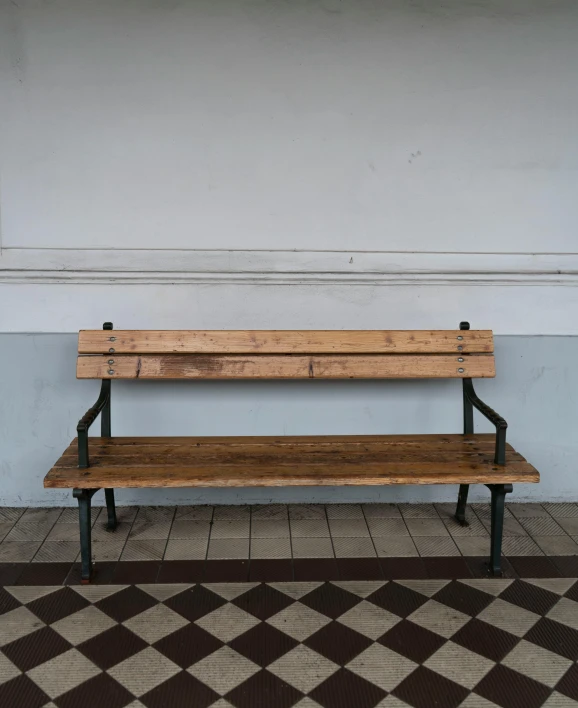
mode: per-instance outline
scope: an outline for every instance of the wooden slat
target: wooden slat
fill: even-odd
[[[79,335],[79,354],[107,354],[113,348],[115,354],[163,354],[170,353],[193,354],[341,354],[413,353],[417,354],[466,353],[493,353],[493,336],[491,330],[417,330],[413,331],[363,330],[356,331],[322,330],[280,330],[276,331],[218,330],[193,331],[181,330],[80,330]]]
[[[384,446],[417,445],[423,448],[436,447],[454,444],[459,446],[494,447],[496,436],[492,433],[477,433],[472,435],[452,434],[426,434],[380,435],[341,435],[273,436],[151,436],[127,436],[108,438],[90,437],[91,445],[102,445],[106,447],[136,446],[163,445],[196,447],[202,445],[225,445],[234,447],[239,446],[245,447],[251,445],[261,446],[263,445],[312,446],[347,444],[379,444]],[[71,443],[68,449],[74,449],[77,443],[76,437]]]
[[[79,356],[77,364],[77,378],[150,379],[350,379],[390,379],[488,377],[495,376],[494,356],[488,355],[459,357],[455,355],[332,355],[321,356],[277,355],[145,355],[139,356],[113,355],[107,356]]]
[[[403,436],[367,436],[382,442],[359,443],[356,451],[344,449],[356,445],[345,436],[324,436],[315,440],[308,437],[294,437],[284,445],[267,445],[267,438],[252,438],[248,446],[242,443],[243,438],[221,438],[212,445],[203,437],[198,447],[194,443],[187,447],[180,444],[180,438],[131,438],[91,439],[91,468],[78,470],[76,456],[70,454],[72,445],[45,478],[45,487],[67,488],[116,487],[209,487],[361,485],[535,482],[539,481],[538,472],[508,444],[506,466],[494,465],[492,452],[487,446],[489,436],[467,436],[460,451],[454,436],[408,436],[408,449],[404,450]],[[420,455],[419,438],[423,444]]]

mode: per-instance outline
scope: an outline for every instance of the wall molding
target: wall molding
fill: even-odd
[[[578,254],[544,254],[404,252],[208,250],[25,249],[19,248],[5,248],[0,251],[0,283],[156,285],[162,284],[333,285],[483,285],[578,286]]]

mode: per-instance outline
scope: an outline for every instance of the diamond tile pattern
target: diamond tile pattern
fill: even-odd
[[[78,706],[110,708],[213,707],[380,708],[483,707],[522,708],[565,708],[578,702],[578,579],[554,579],[357,581],[251,583],[247,582],[168,585],[70,587],[8,586],[0,591],[0,706],[74,708]]]

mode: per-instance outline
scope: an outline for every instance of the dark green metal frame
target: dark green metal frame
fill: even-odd
[[[88,430],[100,414],[101,418],[101,437],[111,437],[111,380],[106,379],[101,382],[101,391],[96,402],[81,419],[77,426],[79,468],[89,468]],[[98,489],[84,489],[74,488],[72,496],[78,500],[79,508],[80,539],[81,551],[81,582],[86,583],[90,582],[92,575],[91,522],[91,499]],[[113,489],[104,489],[107,509],[107,531],[114,531],[117,527],[116,509]],[[113,330],[112,323],[104,323],[103,330]]]
[[[474,407],[496,427],[496,439],[494,461],[496,465],[505,465],[506,441],[507,422],[479,398],[475,392],[471,378],[463,378],[463,407],[464,435],[474,434]],[[491,515],[490,574],[497,576],[501,576],[501,550],[502,544],[505,495],[512,492],[513,488],[511,484],[490,484],[486,485],[491,493]],[[455,518],[463,527],[468,525],[465,514],[469,489],[469,485],[461,484],[459,489]],[[469,330],[470,326],[468,322],[461,322],[459,330]]]

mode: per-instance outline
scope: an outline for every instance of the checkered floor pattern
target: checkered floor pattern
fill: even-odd
[[[4,708],[181,708],[290,708],[394,708],[411,707],[521,708],[578,706],[578,580],[557,577],[553,579],[501,579],[240,583],[71,586],[9,586],[0,589],[0,705]]]

